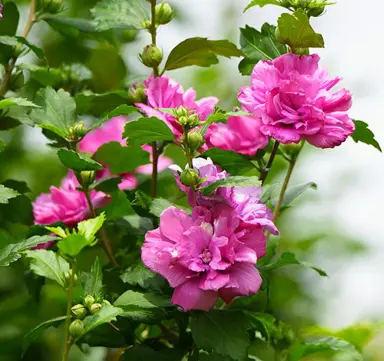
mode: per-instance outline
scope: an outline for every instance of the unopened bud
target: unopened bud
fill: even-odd
[[[104,306],[107,305],[111,305],[111,304],[108,300],[104,299],[102,302],[102,303]]]
[[[181,173],[180,178],[180,182],[184,185],[188,187],[192,187],[199,184],[200,180],[200,178],[199,174],[196,170],[192,169],[186,169]]]
[[[78,319],[72,322],[69,327],[69,332],[72,337],[75,338],[79,337],[82,333],[84,329],[84,325],[82,321]]]
[[[83,137],[87,134],[87,130],[83,121],[79,121],[81,122],[77,122],[69,129],[70,139],[72,141],[77,141]]]
[[[89,309],[90,309],[92,305],[93,305],[95,301],[93,297],[90,295],[88,295],[84,297],[83,301],[83,305]]]
[[[204,143],[204,141],[203,137],[199,131],[193,131],[189,133],[188,134],[188,144],[190,148],[190,149],[195,150],[199,149]]]
[[[174,110],[174,113],[175,117],[179,118],[184,117],[188,117],[189,115],[189,111],[184,106],[180,106],[180,107]]]
[[[145,66],[153,68],[159,66],[163,58],[163,54],[161,50],[156,46],[152,44],[145,47],[142,54],[141,53],[140,58],[142,62]]]
[[[139,85],[135,84],[129,89],[128,94],[128,100],[129,104],[143,103],[146,104],[147,102],[147,96],[145,91],[145,87],[143,85]]]
[[[147,30],[151,29],[152,25],[151,21],[149,20],[145,20],[141,22],[141,25],[143,29],[147,29]]]
[[[63,6],[63,0],[39,0],[38,5],[38,9],[42,11],[54,14],[60,12]]]
[[[75,304],[71,309],[71,311],[73,315],[76,319],[80,319],[80,320],[84,319],[87,315],[87,311],[85,307],[81,304]]]
[[[161,24],[163,25],[169,23],[174,17],[174,12],[172,8],[168,3],[164,2],[161,3],[156,5],[155,11],[156,13],[156,22],[157,24]]]
[[[324,6],[320,6],[318,7],[314,7],[308,10],[307,13],[308,17],[318,17],[322,15],[325,11],[325,7]]]
[[[70,270],[64,273],[64,276],[66,279],[68,283],[72,277],[73,273],[73,272],[74,271]],[[77,281],[77,276],[78,275],[74,274],[73,279],[74,283],[78,282]]]
[[[94,171],[82,171],[80,174],[81,184],[82,186],[87,187],[88,187],[93,184],[96,178],[96,172]]]
[[[19,57],[23,50],[23,45],[19,43],[15,46],[14,47],[13,52],[13,56],[15,57]]]
[[[90,308],[90,313],[93,314],[94,314],[100,311],[102,307],[102,305],[98,303],[94,303]]]

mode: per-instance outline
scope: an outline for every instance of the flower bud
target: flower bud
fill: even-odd
[[[70,140],[73,141],[77,141],[79,140],[87,134],[87,130],[83,121],[79,121],[81,122],[76,122],[69,130]]]
[[[69,327],[69,332],[72,337],[75,338],[79,337],[82,333],[84,329],[84,325],[82,321],[78,319],[72,322]]]
[[[71,309],[73,315],[76,319],[80,319],[80,320],[84,319],[87,315],[87,311],[85,307],[81,304],[75,304]]]
[[[96,172],[94,171],[82,171],[80,174],[81,185],[85,187],[88,187],[93,184],[96,178]]]
[[[71,278],[73,273],[73,272],[74,271],[70,270],[69,271],[64,273],[64,276],[67,281],[68,283]],[[75,274],[73,278],[75,284],[77,281],[77,275]]]
[[[174,12],[172,8],[168,3],[164,2],[161,3],[156,5],[155,11],[156,13],[156,22],[157,24],[161,24],[163,25],[169,23],[174,17]]]
[[[200,178],[199,174],[196,170],[192,169],[186,169],[181,173],[180,178],[180,182],[184,185],[188,187],[192,187],[199,184],[200,180]]]
[[[152,22],[149,20],[145,20],[141,22],[141,25],[143,29],[147,29],[147,30],[151,29],[152,26]]]
[[[38,10],[54,14],[60,12],[62,8],[63,4],[63,0],[39,0],[38,5]]]
[[[23,50],[23,45],[19,43],[15,46],[14,45],[13,52],[13,56],[15,57],[19,57],[21,54]]]
[[[140,56],[142,63],[146,66],[152,68],[159,66],[163,58],[163,54],[161,50],[156,46],[152,44],[145,47],[142,54]]]
[[[189,112],[184,106],[180,106],[180,107],[174,110],[174,113],[175,117],[179,118],[183,117],[187,117],[189,116]]]
[[[107,300],[105,298],[102,302],[103,306],[110,305],[112,304]]]
[[[83,305],[89,309],[91,308],[91,307],[95,302],[94,298],[90,295],[88,295],[84,297],[83,301]]]
[[[317,6],[319,7],[314,7],[308,10],[307,13],[308,17],[318,17],[322,15],[325,11],[325,6]]]
[[[147,102],[147,97],[144,86],[140,84],[139,85],[135,84],[129,89],[128,94],[128,100],[129,104],[143,103],[146,104]]]
[[[190,148],[190,149],[195,150],[199,149],[204,143],[204,141],[203,137],[199,131],[193,131],[189,133],[188,134],[188,144]]]
[[[102,307],[103,306],[99,303],[94,303],[90,308],[90,313],[93,314],[94,314],[100,311]]]

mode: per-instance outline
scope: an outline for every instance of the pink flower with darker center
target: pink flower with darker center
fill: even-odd
[[[135,105],[143,111],[144,111],[147,116],[154,116],[164,121],[172,131],[177,138],[180,138],[183,132],[183,128],[176,120],[174,116],[157,109],[160,108],[178,108],[182,105],[189,110],[195,111],[201,121],[204,121],[213,111],[218,101],[218,99],[214,97],[203,98],[196,101],[196,91],[191,88],[185,91],[181,85],[175,81],[165,76],[155,78],[151,75],[144,83],[148,99],[147,104],[139,103]]]
[[[255,293],[259,290],[262,280],[255,266],[257,259],[265,254],[265,238],[263,226],[244,227],[236,211],[226,204],[218,204],[208,209],[204,207],[195,207],[191,216],[173,206],[167,209],[160,215],[160,227],[146,234],[142,252],[143,263],[150,269],[166,278],[171,287],[175,288],[172,299],[173,303],[180,306],[186,311],[193,309],[208,310],[213,307],[219,297],[229,304],[235,296],[247,296]]]
[[[341,144],[354,132],[355,127],[347,112],[352,104],[351,94],[345,89],[332,93],[331,89],[339,82],[340,78],[330,79],[326,70],[319,68],[318,63],[320,59],[318,55],[300,56],[293,54],[286,54],[271,61],[260,61],[255,67],[251,76],[251,86],[242,87],[237,97],[243,107],[252,114],[262,119],[261,133],[285,144],[298,143],[303,139],[315,146],[322,148],[332,148]]]

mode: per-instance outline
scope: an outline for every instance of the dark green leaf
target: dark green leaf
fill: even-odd
[[[5,142],[1,139],[0,140],[0,153],[3,152],[6,146]]]
[[[29,71],[31,79],[35,80],[44,86],[56,86],[62,81],[61,70],[58,68],[45,67],[33,64],[22,64],[18,65],[19,70],[20,69]]]
[[[229,177],[221,179],[216,182],[212,183],[205,187],[199,189],[203,195],[211,195],[217,188],[224,187],[234,187],[245,188],[251,186],[258,186],[262,185],[258,177],[232,176],[234,177]]]
[[[139,286],[145,289],[156,290],[161,289],[166,284],[165,279],[158,275],[153,272],[140,263],[138,265],[128,268],[120,277],[123,282],[135,286]]]
[[[198,347],[209,352],[213,350],[217,353],[224,356],[229,356],[235,360],[245,360],[247,357],[247,351],[250,343],[247,331],[247,321],[243,313],[239,311],[224,311],[214,310],[209,312],[194,312],[192,315],[191,328],[194,341]]]
[[[66,316],[63,316],[52,319],[51,319],[42,323],[30,331],[25,335],[23,339],[22,350],[23,356],[31,344],[35,341],[39,339],[43,332],[50,327],[56,327],[58,326],[66,320]]]
[[[275,317],[269,314],[264,313],[252,312],[247,312],[248,317],[250,321],[252,328],[259,332],[266,343],[270,342],[273,336],[278,330],[276,325],[276,321]]]
[[[100,121],[90,127],[90,130],[98,127],[108,120],[115,117],[120,116],[127,116],[135,112],[138,112],[138,109],[136,107],[124,104],[119,106],[115,109],[111,111],[104,115]]]
[[[17,30],[19,21],[19,12],[17,6],[12,2],[8,2],[3,5],[2,16],[0,23],[0,35],[5,36],[14,36]],[[0,44],[0,63],[7,64],[14,53],[14,48],[11,46]]]
[[[94,265],[92,267],[90,272],[82,272],[82,282],[85,295],[90,295],[94,297],[96,301],[100,299],[103,295],[103,274],[99,258],[96,258]]]
[[[58,156],[63,165],[70,169],[72,169],[77,172],[86,171],[99,170],[103,169],[103,166],[97,162],[85,155],[76,152],[72,150],[59,149]]]
[[[46,243],[56,239],[56,237],[48,236],[34,236],[18,243],[12,244],[7,245],[5,248],[0,251],[0,266],[7,266],[12,263],[18,260],[21,256],[22,252],[29,250],[31,248],[35,247],[40,244]]]
[[[39,47],[32,43],[28,40],[25,38],[20,36],[16,36],[17,41],[22,44],[29,48],[39,59],[46,60],[43,50]]]
[[[252,0],[243,11],[245,12],[249,9],[255,6],[263,7],[267,5],[271,5],[284,6],[277,0]]]
[[[382,151],[379,143],[376,141],[374,133],[368,128],[368,124],[362,121],[356,120],[354,120],[355,126],[356,127],[355,131],[352,135],[352,139],[357,143],[357,142],[361,142],[366,144],[371,145],[381,152]]]
[[[229,361],[233,360],[229,357],[219,355],[214,353],[212,354],[203,354],[201,353],[198,357],[198,361]]]
[[[8,204],[0,204],[0,214],[3,221],[9,221],[7,222],[22,224],[30,226],[33,221],[33,217],[31,200],[25,195],[21,195],[17,197],[10,199]]]
[[[164,71],[178,69],[184,67],[196,65],[196,66],[207,67],[219,63],[218,56],[223,56],[228,58],[233,57],[239,57],[244,54],[233,44],[226,40],[211,40],[197,37],[184,40],[173,49],[169,55],[165,66]]]
[[[158,217],[160,217],[161,213],[166,209],[170,207],[174,207],[182,209],[182,210],[188,214],[190,214],[191,210],[187,208],[176,205],[169,201],[165,199],[161,198],[157,198],[152,201],[150,208],[150,213]]]
[[[180,350],[174,349],[169,349],[171,348],[166,349],[156,350],[156,351],[145,345],[135,345],[124,352],[124,353],[120,359],[120,361],[147,361],[151,360],[156,361],[181,361],[183,358],[184,352]]]
[[[11,188],[22,194],[28,193],[31,192],[26,182],[22,181],[15,180],[11,179],[9,179],[3,182],[4,186]]]
[[[349,356],[348,360],[353,361],[363,361],[363,357],[356,349],[353,345],[346,341],[333,337],[328,337],[323,339],[322,339],[311,342],[312,343],[301,344],[294,346],[290,354],[289,361],[298,361],[302,359],[307,356],[326,351],[334,351],[342,353]]]
[[[174,135],[165,122],[155,117],[146,118],[144,117],[134,121],[130,122],[125,125],[125,129],[123,134],[123,138],[128,138],[127,143],[131,146],[140,146],[149,143],[157,141],[171,141],[175,139]]]
[[[101,0],[91,11],[99,30],[116,29],[116,28],[123,29],[141,29],[144,21],[149,19],[149,12],[143,1],[139,0]]]
[[[62,288],[66,288],[66,280],[65,275],[70,269],[69,263],[57,254],[52,251],[42,250],[35,250],[33,251],[27,251],[26,256],[31,259],[30,268],[34,273],[38,275],[52,280],[57,282]]]
[[[99,148],[94,156],[94,158],[100,162],[109,166],[113,174],[120,174],[125,173],[132,172],[138,167],[150,163],[149,153],[140,148],[123,147],[120,143],[116,142],[110,142],[105,144]]]
[[[110,178],[106,178],[94,183],[90,187],[90,189],[94,189],[105,193],[112,193],[118,190],[118,186],[121,182],[121,178],[117,177],[112,177]]]
[[[298,8],[292,15],[286,13],[282,14],[278,20],[279,39],[282,43],[286,44],[293,49],[308,48],[323,48],[325,43],[321,34],[317,34],[313,29],[310,24],[309,19],[304,10]]]
[[[0,203],[3,204],[8,204],[10,199],[18,197],[20,194],[20,193],[12,189],[8,188],[1,184],[0,185]]]
[[[100,311],[95,314],[91,316],[87,316],[84,320],[84,329],[82,334],[80,337],[84,336],[86,334],[101,325],[116,320],[117,316],[123,313],[123,309],[119,308],[109,305],[104,305]]]
[[[121,218],[126,216],[135,214],[135,213],[127,196],[123,191],[118,190],[110,193],[112,200],[104,209],[106,213],[108,220],[112,220]]]
[[[135,306],[140,308],[147,309],[162,307],[167,307],[171,306],[169,298],[165,296],[154,293],[145,293],[137,292],[129,290],[122,294],[114,303],[115,306],[120,307],[124,309],[128,307]]]
[[[38,106],[32,102],[22,98],[5,98],[7,99],[0,100],[0,109],[6,109],[13,106],[19,106],[35,108],[39,108],[39,106]]]

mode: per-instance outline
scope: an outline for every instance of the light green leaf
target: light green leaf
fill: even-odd
[[[61,69],[41,66],[34,64],[21,64],[16,67],[22,70],[27,70],[29,73],[31,79],[35,80],[44,86],[57,86],[62,81],[61,74]]]
[[[304,10],[298,9],[292,14],[283,13],[278,20],[279,40],[284,44],[286,44],[293,49],[308,48],[324,48],[324,42],[323,38],[321,34],[317,34],[313,29],[310,24],[309,19]]]
[[[255,6],[263,7],[267,5],[271,5],[284,6],[277,0],[252,0],[243,11],[245,12],[249,9]]]
[[[31,259],[30,268],[34,273],[38,275],[52,280],[57,282],[62,288],[66,288],[66,282],[65,273],[69,272],[70,267],[69,263],[56,253],[52,251],[44,250],[36,250],[32,251],[26,251],[26,257]]]
[[[144,117],[134,121],[130,122],[126,124],[124,129],[123,138],[128,138],[127,142],[129,146],[140,146],[149,143],[157,141],[171,141],[175,139],[174,135],[165,122],[155,117],[146,118]]]
[[[74,100],[70,95],[70,94],[61,89],[56,92],[53,88],[48,87],[39,91],[34,102],[43,109],[33,109],[30,115],[31,119],[40,127],[51,131],[63,138],[67,137],[69,133],[69,128],[75,123],[76,117],[76,104]]]
[[[104,212],[98,216],[98,217],[86,220],[79,223],[78,224],[77,228],[79,233],[86,237],[86,238],[90,245],[94,242],[96,233],[100,230],[106,220],[106,217]]]
[[[26,251],[41,244],[57,239],[56,237],[48,236],[34,236],[18,243],[8,245],[0,251],[0,266],[7,266],[21,258],[22,252]]]
[[[57,245],[61,253],[62,254],[66,256],[72,257],[76,257],[84,248],[90,245],[90,244],[84,235],[75,233],[74,234],[70,234],[68,235],[64,238],[59,241]]]
[[[10,199],[18,197],[20,194],[20,193],[12,189],[8,188],[1,184],[0,185],[0,204],[8,204]]]
[[[156,308],[163,307],[170,307],[171,305],[169,298],[165,296],[154,293],[145,293],[137,292],[129,290],[124,293],[114,302],[114,306],[120,307],[124,309],[125,308],[133,306],[146,309]]]
[[[203,195],[211,195],[217,188],[224,187],[234,187],[245,188],[251,186],[261,186],[261,183],[258,177],[254,176],[253,177],[239,176],[232,176],[234,177],[229,177],[221,179],[213,183],[212,183],[205,187],[199,189]]]
[[[191,323],[192,337],[197,347],[209,351],[213,350],[217,353],[223,356],[229,356],[234,360],[239,360],[244,361],[247,357],[247,352],[250,342],[247,331],[247,321],[243,313],[239,311],[225,311],[213,310],[209,312],[193,312]]]
[[[198,37],[194,38],[190,38],[183,41],[174,48],[169,55],[165,66],[164,71],[177,69],[189,66],[196,66],[207,67],[219,63],[218,56],[223,56],[228,58],[233,57],[238,57],[243,56],[243,53],[233,44],[226,40],[209,40],[206,38],[201,38]]]
[[[81,337],[103,324],[115,321],[117,316],[123,313],[123,309],[108,305],[104,305],[100,311],[95,314],[91,316],[87,316],[84,320],[84,328],[83,332],[79,338]]]
[[[368,145],[371,145],[381,152],[382,151],[380,145],[375,138],[375,136],[373,132],[368,128],[368,124],[362,121],[356,120],[354,120],[355,126],[356,128],[354,132],[351,137],[356,143],[360,142],[364,143]]]
[[[20,98],[5,98],[7,99],[0,100],[0,109],[4,109],[9,108],[13,106],[19,106],[35,108],[39,108],[39,106],[38,106],[32,102],[27,100],[28,99]]]
[[[0,140],[0,153],[3,152],[6,146],[5,142],[1,139]]]
[[[66,320],[66,316],[63,316],[52,319],[51,319],[40,324],[26,334],[23,339],[22,350],[22,355],[26,354],[25,353],[33,342],[39,339],[39,337],[43,334],[44,330],[48,329],[50,327],[56,327],[58,326]]]
[[[150,213],[158,217],[160,217],[161,213],[166,209],[170,207],[174,207],[178,208],[182,210],[188,214],[191,214],[191,209],[177,205],[165,199],[161,198],[157,198],[152,201],[150,208]]]
[[[142,23],[149,18],[149,9],[142,0],[101,0],[91,11],[99,30],[116,29],[143,29]]]
[[[103,294],[103,274],[99,258],[96,258],[94,265],[92,267],[90,272],[82,272],[82,283],[85,295],[90,295],[94,297],[96,301],[102,298]]]
[[[104,167],[99,163],[90,158],[84,154],[80,154],[72,150],[60,149],[57,154],[62,164],[68,168],[78,172],[85,171],[100,170]]]

